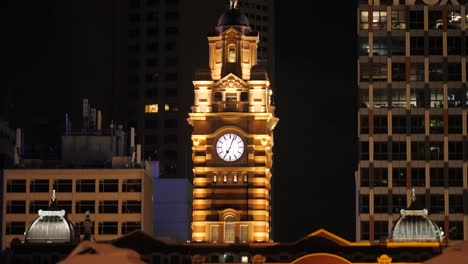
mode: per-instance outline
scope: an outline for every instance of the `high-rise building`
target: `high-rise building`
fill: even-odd
[[[467,109],[468,105],[466,60],[468,39],[465,33],[468,24],[467,1],[418,1],[414,0],[398,1],[359,0],[358,9],[358,83],[360,108],[358,114],[359,163],[356,179],[356,240],[377,240],[387,236],[398,218],[400,210],[406,208],[411,200],[411,193],[414,188],[416,197],[430,213],[432,218],[443,230],[449,240],[468,240],[468,186]]]
[[[208,36],[209,52],[208,66],[197,69],[193,83],[194,87],[194,102],[187,122],[193,127],[192,136],[193,187],[192,242],[228,243],[269,242],[271,238],[271,191],[273,131],[278,121],[274,113],[275,108],[271,103],[271,92],[268,74],[265,66],[257,64],[257,50],[260,39],[258,32],[252,31],[248,19],[239,9],[237,1],[231,1],[228,9],[219,17],[215,32]]]
[[[257,63],[266,66],[271,82],[272,89],[274,90],[274,74],[275,58],[274,54],[275,48],[274,34],[275,26],[275,9],[274,0],[240,0],[239,3],[239,9],[248,18],[250,26],[253,30],[259,33],[260,41],[257,50]]]
[[[160,161],[161,177],[192,178],[191,166],[190,133],[191,129],[185,119],[193,100],[193,74],[198,66],[206,65],[209,49],[206,40],[206,35],[198,32],[212,32],[217,18],[216,14],[222,14],[230,2],[218,0],[199,1],[155,0],[127,0],[114,3],[114,69],[114,96],[118,101],[114,106],[112,116],[114,120],[136,128],[137,137],[142,144],[144,155]],[[258,62],[270,65],[267,69],[273,76],[273,39],[274,21],[272,0],[248,0],[239,2],[239,7],[248,15],[252,28],[260,33],[260,43],[258,57]]]

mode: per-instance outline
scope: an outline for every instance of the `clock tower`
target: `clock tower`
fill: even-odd
[[[188,122],[193,127],[192,137],[193,185],[192,242],[233,243],[270,242],[271,207],[270,185],[272,163],[273,131],[279,120],[275,116],[271,100],[272,93],[266,68],[257,64],[257,48],[260,36],[250,28],[248,18],[241,13],[237,6],[237,1],[231,0],[228,10],[220,17],[214,34],[208,37],[209,55],[209,67],[197,69],[194,79],[194,103],[189,114]]]

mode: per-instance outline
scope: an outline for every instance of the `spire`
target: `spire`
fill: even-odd
[[[232,9],[237,9],[238,7],[238,0],[231,0],[229,1],[230,3],[229,8]]]
[[[55,189],[53,189],[51,198],[51,202],[49,207],[48,210],[51,211],[57,211],[61,210],[57,207],[56,195],[56,193]]]

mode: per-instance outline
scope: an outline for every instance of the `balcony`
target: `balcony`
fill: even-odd
[[[249,106],[248,102],[236,101],[221,101],[217,102],[212,103],[212,111],[215,112],[248,112],[248,106]]]

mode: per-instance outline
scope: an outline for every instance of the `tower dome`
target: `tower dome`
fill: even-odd
[[[27,229],[25,233],[25,243],[75,243],[79,241],[79,234],[71,222],[67,219],[65,210],[57,209],[55,198],[55,189],[52,196],[52,202],[48,209],[38,211],[38,216]]]
[[[415,199],[414,188],[412,194],[412,202],[411,206],[407,209],[402,209],[400,212],[400,217],[395,224],[392,231],[390,235],[390,240],[399,242],[406,241],[432,241],[441,242],[444,237],[444,233],[438,225],[428,217],[428,213],[427,209],[420,209],[415,206]]]
[[[250,25],[247,17],[239,10],[238,5],[238,1],[236,0],[230,0],[230,2],[229,9],[220,16],[218,20],[217,26],[218,30],[222,31],[228,27],[249,27],[250,29]]]

